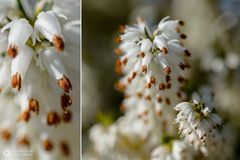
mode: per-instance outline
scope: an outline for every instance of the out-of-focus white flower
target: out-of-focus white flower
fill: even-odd
[[[201,150],[206,156],[210,152],[211,148],[215,148],[214,147],[218,142],[218,138],[215,138],[220,136],[220,131],[218,130],[222,125],[223,124],[222,120],[218,115],[213,112],[212,100],[212,96],[206,88],[202,92],[202,97],[195,93],[193,96],[193,102],[182,102],[177,105],[176,105],[174,109],[178,112],[175,122],[179,125],[179,134],[188,142],[193,145],[196,150]]]
[[[181,140],[173,140],[173,142],[169,142],[172,144],[164,144],[159,146],[153,150],[151,156],[151,160],[190,160],[194,159],[194,152],[193,152],[188,144]]]

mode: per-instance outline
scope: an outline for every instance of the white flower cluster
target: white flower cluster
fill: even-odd
[[[180,27],[184,25],[183,21],[175,20],[169,20],[168,16],[161,21],[156,29],[152,32],[142,19],[138,18],[135,26],[123,26],[119,28],[123,34],[116,38],[116,42],[120,43],[119,47],[114,51],[121,57],[116,63],[116,72],[124,74],[124,77],[117,83],[116,88],[124,92],[125,98],[122,103],[121,108],[125,113],[125,115],[109,126],[103,126],[98,124],[90,130],[90,139],[92,142],[98,159],[107,159],[112,160],[119,156],[122,157],[121,160],[135,159],[137,160],[152,159],[154,160],[159,159],[158,148],[169,146],[169,151],[166,151],[166,154],[173,154],[175,159],[184,159],[185,154],[183,154],[184,146],[178,149],[175,146],[179,146],[177,142],[176,129],[173,123],[175,116],[172,107],[185,98],[183,87],[187,81],[184,77],[183,72],[191,66],[187,63],[187,58],[191,56],[190,52],[182,44],[181,39],[185,39],[187,36],[180,32]],[[161,142],[161,137],[166,135],[172,136],[171,140],[165,142]],[[173,145],[170,144],[174,141],[175,152],[171,152]],[[104,129],[98,129],[102,126]]]
[[[0,52],[1,56],[0,61],[0,88],[1,92],[0,101],[0,113],[1,117],[0,126],[0,136],[3,140],[2,149],[14,149],[20,147],[32,149],[34,153],[27,158],[31,159],[35,157],[38,159],[60,159],[60,157],[68,157],[71,159],[77,159],[79,153],[72,149],[78,150],[77,143],[72,137],[72,134],[77,136],[78,132],[76,125],[78,117],[74,117],[70,107],[73,103],[76,107],[79,103],[72,101],[72,96],[79,96],[77,85],[80,77],[72,75],[79,75],[79,36],[80,38],[79,20],[72,21],[68,21],[67,17],[74,17],[69,11],[66,16],[57,11],[60,10],[65,11],[61,3],[69,4],[69,2],[50,0],[35,1],[13,0],[9,1],[5,0],[1,0],[0,15],[0,25],[1,29],[0,38]],[[78,1],[71,1],[72,5],[79,5]],[[74,112],[76,116],[79,111],[75,106]],[[76,91],[72,89],[72,84],[76,85]],[[19,158],[26,159],[24,156]],[[74,94],[70,93],[71,89]],[[57,126],[57,128],[50,127]]]
[[[182,102],[176,105],[174,109],[178,112],[175,122],[179,125],[179,133],[181,137],[194,147],[195,150],[199,150],[206,156],[212,157],[217,156],[219,151],[223,150],[226,136],[221,132],[224,132],[222,127],[223,123],[222,119],[214,112],[212,97],[211,91],[207,88],[202,88],[201,92],[203,92],[201,96],[195,92],[193,95],[193,102]],[[222,159],[227,158],[223,156],[218,158]]]
[[[125,74],[124,76],[117,85],[117,89],[123,90],[127,98],[123,102],[123,106],[125,110],[132,108],[136,108],[138,115],[147,121],[152,114],[162,115],[164,106],[171,106],[175,104],[185,97],[184,93],[182,91],[183,86],[187,80],[183,76],[183,70],[191,66],[187,63],[187,58],[192,54],[182,45],[181,39],[185,39],[187,35],[180,33],[180,27],[185,23],[178,20],[169,20],[169,16],[160,21],[156,30],[150,33],[150,30],[144,21],[140,18],[137,19],[137,23],[134,27],[126,26],[120,28],[123,34],[115,40],[121,42],[116,51],[120,56],[120,60],[116,61],[116,72]]]

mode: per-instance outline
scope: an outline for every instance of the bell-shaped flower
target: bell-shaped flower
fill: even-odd
[[[39,32],[47,39],[54,44],[55,47],[58,52],[60,52],[64,50],[64,42],[63,38],[60,24],[57,18],[58,17],[66,18],[65,16],[57,12],[49,11],[45,12],[43,12],[39,13],[37,17],[38,17],[35,23],[34,29],[36,33],[40,33]]]
[[[49,73],[53,78],[58,80],[58,83],[61,88],[66,92],[69,92],[72,88],[72,87],[71,83],[69,79],[66,75],[66,72],[64,66],[61,61],[59,56],[54,49],[55,48],[49,48],[45,50],[40,54],[40,60],[44,67],[46,67],[46,68]]]
[[[19,91],[21,89],[22,81],[26,72],[27,72],[28,66],[30,65],[32,57],[34,52],[31,48],[27,46],[23,46],[23,47],[18,55],[12,61],[11,67],[12,83],[12,87],[14,88],[18,88]]]
[[[3,32],[8,29],[10,29],[9,35],[8,38],[8,48],[7,52],[10,57],[16,57],[18,53],[19,53],[21,49],[25,44],[29,38],[30,37],[32,38],[33,46],[35,43],[37,38],[32,27],[26,19],[22,18],[20,19],[14,20],[3,27],[1,31]]]

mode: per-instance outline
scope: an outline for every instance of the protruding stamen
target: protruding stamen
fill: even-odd
[[[145,95],[145,99],[151,101],[151,95],[147,95],[146,97]]]
[[[36,112],[37,116],[39,112],[39,103],[36,99],[32,98],[31,100],[30,98],[29,105],[29,110],[33,112]]]
[[[28,122],[31,117],[30,112],[28,109],[27,111],[25,111],[22,113],[21,114],[17,121],[22,121],[20,120],[27,122]]]
[[[143,58],[145,57],[145,53],[144,52],[140,52],[139,55],[142,59]]]
[[[126,29],[125,25],[120,25],[119,27],[119,31],[120,33],[124,33],[125,31],[125,27]]]
[[[156,81],[155,77],[151,77],[150,79],[150,83],[154,85],[156,82]]]
[[[66,110],[63,112],[63,114],[62,118],[64,122],[70,122],[72,118],[72,113],[70,111]]]
[[[162,99],[160,95],[158,97],[157,95],[157,100],[160,104],[162,101]]]
[[[122,64],[125,65],[126,65],[128,61],[128,57],[126,57],[122,60]]]
[[[169,105],[171,104],[170,99],[167,97],[165,100],[166,104]]]
[[[180,20],[179,19],[179,23],[178,21],[179,25],[183,26],[185,24],[184,21]]]
[[[166,73],[166,74],[170,74],[171,72],[171,68],[168,66],[165,68],[164,69]]]
[[[180,38],[185,39],[188,37],[184,34],[182,34],[181,33]]]
[[[55,36],[53,39],[53,43],[55,48],[56,48],[57,52],[62,52],[64,49],[64,43],[63,39],[59,36]]]
[[[166,86],[166,88],[170,89],[171,87],[171,83],[167,83]]]
[[[183,71],[185,69],[185,65],[181,62],[180,61],[179,66]]]
[[[42,142],[43,146],[46,151],[50,151],[53,150],[53,145],[52,141],[48,138],[46,139]]]
[[[59,115],[55,112],[49,112],[47,117],[47,121],[48,125],[56,125],[60,123],[60,120]]]
[[[166,82],[172,81],[171,80],[171,79],[170,75],[166,75]]]
[[[166,87],[164,83],[160,83],[159,86],[159,90],[164,90]]]
[[[122,70],[123,72],[122,68],[122,64],[120,60],[117,60],[115,66],[115,72],[118,74],[122,74]]]
[[[135,78],[137,74],[138,73],[134,72],[133,71],[131,79],[135,79]]]
[[[184,50],[184,52],[185,56],[190,57],[191,57],[191,53],[187,50]]]
[[[69,156],[70,154],[70,150],[68,144],[65,142],[61,142],[60,147],[62,152],[65,156]]]
[[[120,39],[122,38],[118,36],[118,37],[115,38],[115,42],[118,43],[119,43],[123,40]]]
[[[70,81],[65,75],[60,79],[59,78],[58,83],[61,88],[65,90],[64,91],[68,93],[71,89],[72,91],[72,86]]]
[[[70,105],[71,107],[72,101],[72,100],[70,96],[71,95],[69,95],[65,93],[61,96],[61,106],[63,110],[67,109]]]
[[[142,72],[147,73],[147,69],[148,70],[146,65],[143,65],[142,68]]]
[[[168,49],[165,47],[163,47],[162,50],[163,53],[166,54],[168,53]]]
[[[4,141],[6,142],[10,140],[12,136],[12,135],[9,129],[3,129],[1,132],[1,136]]]
[[[122,52],[120,48],[115,48],[114,50],[117,55],[120,55]]]
[[[18,49],[16,45],[10,45],[7,51],[9,57],[14,58],[16,57],[18,53]]]
[[[19,92],[21,88],[22,79],[20,74],[19,73],[15,73],[17,74],[13,75],[11,83],[12,83],[12,86],[13,88],[17,88]]]
[[[29,147],[30,146],[30,142],[27,136],[25,136],[21,137],[18,141],[18,143],[19,145]]]
[[[179,76],[177,80],[178,80],[179,83],[184,83],[188,81],[184,78],[180,76]]]

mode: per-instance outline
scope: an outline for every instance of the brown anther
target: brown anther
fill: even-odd
[[[146,87],[149,88],[153,87],[152,86],[152,84],[151,83],[147,83]]]
[[[28,140],[27,136],[25,136],[21,137],[18,141],[18,143],[19,145],[29,147],[30,145],[29,138]]]
[[[180,61],[179,66],[183,71],[185,69],[185,65],[181,62]]]
[[[125,31],[125,27],[126,29],[125,25],[120,25],[119,27],[119,31],[120,33],[124,33]]]
[[[185,24],[184,21],[179,20],[178,24],[179,22],[179,25],[183,26]]]
[[[71,95],[69,95],[65,93],[61,96],[61,106],[63,110],[67,109],[70,105],[71,107],[72,101],[72,100],[70,96]]]
[[[166,86],[166,88],[170,89],[171,87],[171,83],[167,83]]]
[[[180,98],[182,97],[182,95],[180,91],[175,94]]]
[[[3,129],[1,132],[1,136],[4,141],[6,142],[10,140],[12,136],[12,135],[9,129]]]
[[[16,57],[18,53],[18,49],[16,45],[10,45],[7,51],[9,57],[14,58]]]
[[[126,85],[120,82],[116,82],[118,83],[115,83],[115,88],[119,91],[123,92],[126,88]]]
[[[60,119],[58,114],[55,112],[49,112],[47,116],[47,124],[50,125],[56,125],[60,123]]]
[[[31,116],[30,112],[31,111],[27,110],[23,112],[22,112],[20,116],[17,121],[23,121],[28,122],[30,120]]]
[[[128,78],[127,81],[128,79],[128,84],[131,84],[132,80],[132,78]]]
[[[168,66],[164,68],[164,69],[166,73],[166,74],[170,74],[171,72],[171,68]]]
[[[59,78],[58,83],[61,88],[66,92],[68,93],[68,91],[69,93],[71,89],[72,91],[72,86],[70,81],[65,75],[60,79]]]
[[[191,53],[187,50],[184,50],[184,52],[185,56],[190,57],[191,57]]]
[[[149,110],[145,110],[142,114],[143,116],[147,116],[149,112],[147,111]]]
[[[137,92],[136,94],[140,99],[142,97],[142,93],[141,92]]]
[[[180,38],[185,39],[188,37],[184,34],[182,34],[181,33]]]
[[[177,78],[177,79],[179,83],[184,83],[188,81],[184,78],[180,76]]]
[[[163,53],[166,54],[168,53],[168,49],[165,47],[163,47],[162,50]]]
[[[55,36],[53,39],[53,43],[55,48],[56,48],[57,52],[62,52],[64,49],[64,43],[63,39],[59,36]]]
[[[122,74],[122,64],[120,60],[117,60],[115,64],[115,72],[118,74]]]
[[[135,78],[137,74],[138,73],[134,72],[133,71],[131,79],[135,79]]]
[[[160,104],[162,101],[162,99],[160,95],[158,97],[157,95],[157,100]]]
[[[165,100],[166,104],[169,105],[171,104],[170,99],[167,97]]]
[[[63,114],[62,118],[64,122],[70,122],[72,118],[72,113],[70,111],[66,110],[63,112]]]
[[[155,113],[159,116],[162,116],[162,111],[160,110]]]
[[[47,151],[49,151],[53,150],[53,145],[52,141],[48,138],[44,140],[43,140],[42,144],[44,149]]]
[[[164,83],[160,83],[159,86],[159,90],[164,90],[166,87]]]
[[[171,79],[170,75],[166,75],[166,82],[169,82]]]
[[[120,110],[123,112],[125,112],[127,108],[126,107],[125,105],[121,104],[120,106]]]
[[[185,65],[185,68],[189,68],[187,69],[191,68],[191,65],[188,63],[183,64]]]
[[[180,33],[180,28],[178,27],[176,27],[176,32],[179,33]]]
[[[68,144],[66,142],[62,142],[61,141],[60,146],[62,152],[65,156],[69,156],[70,154],[70,150]]]
[[[128,61],[128,58],[126,56],[122,61],[121,63],[124,65],[126,65]]]
[[[151,101],[151,97],[152,96],[149,95],[145,96],[145,99]]]
[[[144,65],[142,67],[142,72],[147,73],[147,67],[148,66]]]
[[[115,38],[115,42],[118,43],[120,43],[122,41],[120,36],[119,36]]]
[[[114,50],[117,55],[120,55],[122,52],[120,48],[115,48]]]
[[[18,90],[19,92],[22,86],[21,81],[22,83],[22,79],[20,74],[19,73],[15,73],[17,74],[13,75],[11,83],[12,83],[12,87],[15,88],[19,89]]]
[[[39,112],[39,102],[35,99],[33,98],[29,100],[29,110],[33,112],[36,112],[37,115]]]
[[[153,85],[157,82],[156,81],[155,77],[151,77],[150,80],[150,81]]]
[[[143,58],[145,57],[145,53],[144,52],[140,52],[139,55],[142,59]]]

